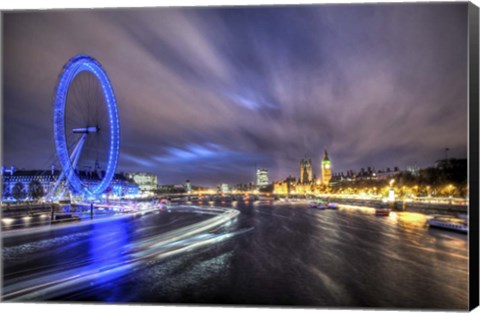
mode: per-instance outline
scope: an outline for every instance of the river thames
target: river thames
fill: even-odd
[[[393,212],[387,217],[376,216],[373,209],[341,205],[338,210],[321,210],[310,208],[307,203],[267,202],[246,203],[240,202],[217,204],[238,209],[241,213],[226,226],[200,233],[186,239],[176,234],[156,250],[142,251],[141,247],[148,246],[150,250],[165,238],[161,235],[195,223],[202,223],[212,216],[194,212],[163,211],[133,217],[129,215],[89,224],[70,224],[66,227],[37,233],[3,236],[4,301],[94,301],[114,303],[183,303],[341,307],[424,308],[466,310],[468,300],[468,236],[443,230],[429,229],[426,223],[427,215],[408,212]],[[32,292],[32,286],[45,286]]]

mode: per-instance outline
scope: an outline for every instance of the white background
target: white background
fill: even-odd
[[[318,312],[329,312],[333,313],[342,312],[353,312],[353,310],[314,309],[270,308],[223,307],[217,306],[181,306],[167,305],[163,306],[157,305],[138,305],[134,306],[130,305],[80,304],[20,304],[0,303],[0,312],[5,313],[21,313],[25,312],[34,313],[94,313],[98,312],[135,313],[171,312],[178,313],[182,312],[209,313],[221,313],[225,312],[230,313],[297,313],[301,312],[305,313],[314,310]],[[298,4],[321,3],[352,3],[379,2],[379,0],[348,1],[336,0],[331,1],[327,0],[320,1],[310,0],[248,0],[244,1],[236,0],[127,0],[65,0],[61,1],[55,0],[43,0],[39,1],[31,0],[1,0],[0,5],[0,10],[67,8],[91,8],[114,7],[136,7],[171,6],[224,5],[271,4]],[[355,310],[355,312],[382,312],[373,310]],[[380,2],[414,2],[414,1],[383,1]],[[479,7],[480,0],[471,1]],[[440,1],[436,0],[435,2],[453,2],[451,1]],[[477,308],[474,312],[479,313],[480,309]],[[391,312],[406,312],[404,311],[388,311]]]

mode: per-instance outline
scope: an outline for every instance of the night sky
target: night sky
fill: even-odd
[[[306,155],[313,160],[314,172],[318,175],[323,150],[328,149],[334,172],[370,166],[380,169],[387,167],[428,166],[444,156],[445,147],[450,147],[450,157],[467,157],[467,3],[447,4],[328,5],[279,7],[87,10],[5,13],[3,17],[3,165],[29,169],[48,168],[56,158],[53,136],[53,102],[57,78],[67,60],[78,54],[89,54],[101,62],[113,84],[118,102],[121,127],[121,146],[118,171],[148,171],[158,175],[159,184],[181,183],[189,178],[195,186],[253,181],[255,165],[269,169],[271,179],[279,179],[291,175],[298,176],[300,159]]]

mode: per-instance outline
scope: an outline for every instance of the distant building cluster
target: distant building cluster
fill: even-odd
[[[228,193],[230,190],[230,186],[226,183],[222,183],[217,186],[217,191],[220,193]]]
[[[178,184],[162,185],[158,185],[157,188],[156,192],[159,194],[168,194],[187,193],[204,192],[208,190],[208,188],[206,187],[196,186],[195,187],[189,179],[187,179],[184,184]]]
[[[318,192],[322,188],[324,188],[329,185],[332,178],[332,165],[326,149],[325,151],[320,166],[321,179],[317,179],[317,178],[313,171],[313,164],[311,159],[304,158],[300,162],[299,178],[297,179],[294,177],[290,176],[283,180],[273,183],[273,192],[276,194],[309,194]]]
[[[149,173],[141,172],[137,173],[126,173],[125,176],[129,179],[133,180],[138,186],[139,191],[143,193],[153,193],[158,190],[157,189],[158,180],[157,175]]]
[[[269,183],[268,171],[269,170],[261,168],[263,169],[257,169],[256,173],[256,177],[257,187],[263,187],[268,185]]]
[[[185,193],[186,191],[186,186],[182,184],[175,184],[171,185],[159,185],[157,189],[157,192],[161,194],[176,193]]]
[[[61,173],[52,166],[50,170],[31,170],[17,169],[13,166],[10,167],[2,167],[1,173],[2,187],[2,201],[38,200],[50,196],[63,196],[68,197],[69,193],[68,188],[55,191],[55,195],[51,193]],[[154,174],[144,173],[116,173],[109,187],[104,194],[116,197],[134,197],[154,193],[157,189],[157,178]],[[78,171],[77,173],[84,183],[94,183],[98,182],[103,174],[102,172]]]
[[[60,173],[54,170],[50,171],[30,170],[17,170],[12,166],[8,168],[2,167],[2,200],[9,200],[30,198],[39,196],[40,197],[45,195],[51,191]],[[35,195],[33,189],[35,185]]]
[[[355,172],[350,170],[345,173],[338,173],[334,175],[330,184],[330,192],[348,194],[358,194],[372,196],[381,196],[390,198],[393,193],[402,197],[458,197],[465,198],[468,194],[468,164],[467,159],[456,159],[450,158],[437,161],[434,165],[422,168],[414,166],[407,166],[405,170],[401,170],[397,167],[387,168],[380,170],[368,167]]]
[[[396,167],[388,167],[384,169],[375,170],[375,168],[370,167],[362,168],[358,171],[349,170],[345,172],[337,172],[332,175],[331,184],[333,185],[337,183],[342,181],[346,181],[365,180],[365,179],[372,180],[385,180],[393,177],[400,173],[400,168]],[[410,173],[415,173],[419,171],[417,170],[411,169]]]
[[[139,187],[139,185],[122,173],[115,175],[111,183],[111,193],[117,197],[135,197],[141,194]]]
[[[236,191],[243,192],[247,192],[254,191],[256,188],[256,184],[253,182],[249,182],[247,183],[239,183],[234,186],[234,188]]]
[[[133,180],[138,186],[140,192],[143,193],[152,193],[152,194],[157,191],[158,181],[158,179],[156,175],[151,173],[141,172],[138,172],[134,173],[127,173],[125,174],[127,178]]]
[[[264,168],[256,168],[255,173],[255,180],[250,182],[242,183],[238,183],[234,185],[230,186],[224,186],[227,184],[221,184],[217,186],[217,191],[221,193],[225,193],[228,188],[228,192],[250,192],[263,191],[268,190],[272,188],[269,177],[269,173],[268,169]]]

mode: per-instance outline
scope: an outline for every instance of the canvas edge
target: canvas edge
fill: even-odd
[[[468,55],[469,103],[469,196],[469,217],[470,221],[469,230],[469,309],[472,310],[479,305],[479,204],[479,140],[479,10],[477,6],[470,2],[468,6]]]

